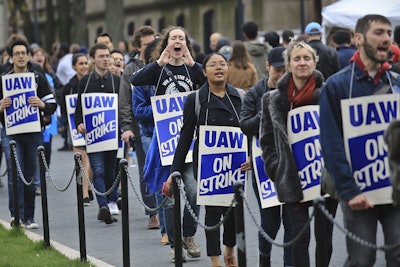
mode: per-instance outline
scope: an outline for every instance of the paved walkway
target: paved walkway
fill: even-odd
[[[130,255],[131,266],[141,267],[152,266],[173,266],[169,259],[170,248],[159,244],[160,236],[159,230],[147,230],[148,217],[144,215],[143,209],[136,197],[131,186],[129,186]],[[50,233],[50,238],[68,249],[63,252],[79,259],[79,239],[75,179],[66,192],[58,192],[50,182],[47,182]],[[121,215],[117,216],[120,221],[109,226],[97,220],[98,207],[96,202],[92,202],[91,206],[84,209],[85,213],[86,243],[88,255],[97,259],[96,266],[123,266]],[[53,148],[50,169],[57,185],[62,188],[66,186],[71,177],[74,165],[74,152],[58,152],[57,148],[61,147],[62,141],[60,137],[56,136],[53,141]],[[250,219],[249,214],[245,210],[246,234],[247,266],[257,266],[258,255],[257,228]],[[342,266],[346,254],[343,234],[335,228],[333,253],[330,267]],[[197,259],[190,259],[184,266],[210,266],[210,261],[206,255],[205,238],[204,230],[199,227],[195,238],[201,247],[202,256]],[[2,187],[0,191],[0,219],[8,222],[10,218],[8,207],[8,198],[7,187]],[[41,202],[41,198],[36,197],[36,214],[35,219],[39,224],[41,228],[31,231],[41,237],[43,232]],[[272,266],[283,266],[282,259],[282,249],[274,246],[272,253]],[[259,221],[257,202],[251,187],[247,195],[252,210]],[[130,168],[129,172],[134,182],[137,192],[139,192],[137,168]],[[312,237],[310,249],[311,266],[315,266],[314,253],[315,243]],[[384,256],[383,252],[378,252],[376,266],[385,266]],[[200,220],[204,223],[204,210],[202,206]],[[378,239],[378,245],[383,243],[381,230]],[[278,234],[277,241],[282,242],[282,230]],[[339,209],[337,219],[341,223],[341,213]],[[5,169],[3,160],[1,172]],[[3,185],[7,179],[2,176]]]

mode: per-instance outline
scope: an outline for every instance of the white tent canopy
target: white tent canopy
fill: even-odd
[[[368,14],[378,14],[386,16],[391,22],[393,29],[396,25],[400,25],[400,0],[342,0],[323,8],[322,13],[322,26],[326,37],[332,27],[337,27],[353,29],[354,31],[357,20],[361,17]]]

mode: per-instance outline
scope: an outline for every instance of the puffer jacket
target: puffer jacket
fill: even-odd
[[[270,179],[274,181],[279,201],[287,203],[293,203],[303,200],[303,195],[295,159],[293,155],[289,144],[287,130],[287,119],[290,106],[287,95],[288,85],[292,73],[288,72],[278,81],[277,90],[273,90],[266,93],[262,99],[262,107],[263,113],[261,118],[260,131],[260,144],[262,151],[262,157],[264,161],[264,168]],[[322,74],[315,69],[314,73],[316,80],[316,86],[313,99],[310,105],[318,105],[319,97],[324,80]]]

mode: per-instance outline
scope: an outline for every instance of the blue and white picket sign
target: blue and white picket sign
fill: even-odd
[[[40,119],[39,108],[29,105],[28,101],[29,97],[37,96],[36,87],[36,83],[34,73],[19,73],[17,74],[2,75],[2,80],[3,96],[11,98],[12,102],[11,106],[5,109],[4,115],[7,136],[8,135],[25,133],[42,132]]]
[[[79,133],[76,127],[74,119],[77,100],[77,94],[71,94],[65,96],[66,109],[69,128],[70,134],[72,141],[73,146],[85,146],[85,139],[84,135]]]
[[[399,110],[400,96],[396,94],[389,94],[385,95],[377,95],[341,100],[343,132],[345,150],[347,158],[351,165],[353,172],[354,179],[367,198],[370,203],[375,205],[392,203],[392,189],[390,181],[390,172],[386,145],[383,138],[384,132],[392,120],[399,119]]]
[[[81,95],[82,105],[82,110],[84,122],[86,128],[86,132],[85,136],[87,153],[91,153],[104,151],[117,150],[118,148],[119,133],[118,128],[118,95],[109,93],[86,93]]]
[[[197,205],[222,206],[230,206],[234,195],[233,184],[238,181],[243,182],[245,192],[247,187],[247,172],[240,170],[240,165],[246,161],[248,156],[247,147],[247,138],[238,127],[208,126],[200,126],[199,131],[198,183],[197,190]]]
[[[118,143],[117,158],[120,159],[124,159],[125,157],[125,142],[121,139],[121,133],[119,137]]]
[[[303,192],[303,202],[308,201],[320,196],[321,190],[320,180],[324,163],[323,162],[320,141],[319,114],[319,105],[308,105],[293,109],[288,114],[287,128],[288,130],[288,140],[297,165],[299,177]]]
[[[261,156],[262,152],[260,147],[259,138],[253,135],[252,144],[252,157],[253,169],[258,189],[260,202],[263,209],[283,204],[278,200],[274,182],[270,180],[264,169],[264,162]]]
[[[187,97],[191,92],[184,92],[182,93],[178,93],[155,96],[151,97],[151,101],[155,126],[161,161],[162,166],[172,165],[173,159],[180,136],[180,131],[183,124],[183,110],[185,101]],[[194,142],[193,142],[185,160],[186,164],[192,162],[192,154]]]

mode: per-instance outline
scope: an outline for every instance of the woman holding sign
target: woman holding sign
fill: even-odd
[[[207,79],[207,83],[202,86],[198,92],[190,94],[186,100],[183,112],[183,124],[179,141],[171,170],[171,172],[177,171],[182,172],[185,164],[184,160],[189,150],[195,132],[198,125],[229,126],[239,127],[239,115],[241,107],[241,92],[227,83],[228,71],[228,65],[227,61],[223,55],[218,53],[212,53],[205,58],[203,68],[203,72]],[[236,266],[236,259],[234,255],[234,246],[236,245],[234,217],[232,211],[224,222],[223,244],[225,245],[224,258],[226,266]],[[221,255],[220,240],[220,232],[219,229],[215,231],[206,231],[207,253],[211,260],[212,266],[221,266],[219,256]],[[206,205],[205,225],[209,226],[213,226],[219,223],[221,218],[226,212],[228,207]],[[194,148],[193,159],[195,172],[193,172],[197,178],[197,170],[199,146],[199,142],[197,140]],[[163,192],[167,193],[173,177],[169,177],[163,188]],[[198,97],[199,110],[196,111],[196,97]]]
[[[315,69],[318,58],[313,48],[303,42],[292,41],[284,53],[285,64],[288,71],[279,81],[277,85],[277,90],[267,92],[262,99],[262,108],[263,114],[261,118],[260,133],[260,144],[262,151],[262,157],[265,163],[265,169],[270,179],[274,181],[279,201],[286,203],[289,221],[292,231],[291,237],[296,238],[302,230],[307,225],[309,216],[308,209],[311,205],[311,201],[302,202],[305,196],[302,192],[308,183],[300,178],[299,161],[293,152],[293,146],[289,143],[287,122],[289,111],[308,105],[318,105],[319,97],[324,80],[322,74]],[[328,266],[332,250],[332,234],[333,226],[317,213],[315,220],[315,230],[317,242],[316,251],[316,266]],[[310,266],[308,250],[310,238],[310,230],[308,226],[306,233],[302,235],[298,241],[293,244],[292,251],[293,265],[297,267]],[[337,203],[334,199],[327,199],[327,204],[331,214],[335,215]],[[322,229],[324,242],[320,243],[317,235]],[[319,196],[320,191],[316,192]]]

